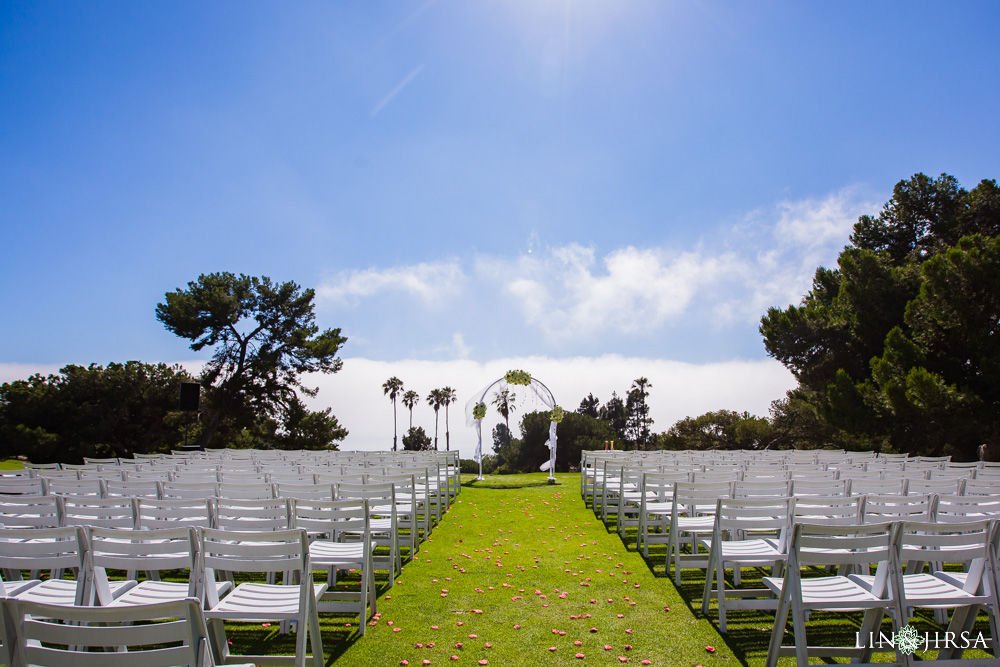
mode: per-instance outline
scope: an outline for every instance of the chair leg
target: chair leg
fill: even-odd
[[[309,617],[308,608],[299,614],[299,618],[295,621],[296,625],[295,660],[295,667],[305,667],[308,630],[310,621]]]
[[[222,619],[207,619],[207,628],[212,651],[215,656],[216,663],[220,665],[226,662],[230,656],[227,637],[225,633],[224,622]]]
[[[713,549],[709,559],[709,566],[706,571],[705,583],[703,588],[702,609],[702,614],[707,616],[709,612],[710,598],[712,590],[712,586],[716,572],[716,559],[717,555],[715,551],[715,545],[713,542]]]
[[[790,591],[786,592],[788,585],[787,578],[783,585],[776,611],[775,621],[773,625],[767,653],[765,667],[776,667],[778,659],[779,651],[782,645],[789,609]]]
[[[309,624],[309,633],[312,646],[313,659],[314,667],[323,667],[325,662],[325,658],[318,618],[318,613],[315,606],[315,601],[310,605]],[[363,617],[360,627],[360,635],[364,634],[366,623]]]
[[[806,633],[806,614],[801,602],[797,599],[791,600],[791,609],[796,660],[798,667],[808,667],[808,645]]]
[[[877,632],[885,615],[884,610],[880,609],[875,609],[865,612],[859,632],[859,636],[863,637],[870,636],[870,633]],[[869,645],[862,649],[858,661],[865,663],[870,662],[873,647]]]

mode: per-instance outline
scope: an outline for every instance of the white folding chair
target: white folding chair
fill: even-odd
[[[677,482],[674,487],[671,520],[669,534],[666,570],[669,576],[672,559],[676,586],[681,586],[681,569],[704,569],[708,567],[708,552],[700,552],[699,539],[712,534],[715,521],[714,514],[719,498],[731,498],[732,494],[733,481],[713,481],[711,482]],[[691,550],[690,554],[682,554],[682,542],[685,537],[690,538]]]
[[[862,520],[866,523],[901,521],[932,521],[934,506],[934,498],[930,495],[911,495],[903,496],[892,494],[894,495],[871,495],[865,496],[862,505]]]
[[[712,537],[701,541],[703,547],[709,551],[709,565],[702,598],[702,613],[707,616],[712,595],[716,596],[719,618],[719,632],[726,632],[726,609],[775,609],[778,601],[769,589],[740,589],[740,573],[743,567],[770,567],[774,575],[780,575],[787,557],[787,534],[791,501],[787,498],[766,499],[718,499]],[[732,567],[734,588],[726,588],[725,567]],[[713,580],[718,584],[713,591]]]
[[[105,482],[101,479],[73,480],[61,479],[48,479],[46,483],[46,493],[50,495],[61,495],[80,496],[100,498],[105,497]]]
[[[776,667],[779,656],[794,655],[799,667],[807,667],[810,656],[825,657],[852,657],[862,663],[869,663],[874,648],[870,642],[858,648],[857,637],[868,637],[870,632],[876,635],[887,610],[898,609],[898,601],[891,596],[889,582],[893,577],[895,564],[893,524],[842,525],[797,523],[793,526],[787,569],[784,577],[764,577],[763,582],[779,599],[765,664],[766,667]],[[806,634],[807,614],[816,610],[828,612],[864,612],[858,635],[853,640],[853,646],[809,646]],[[859,582],[856,575],[834,575],[826,574],[804,577],[803,572],[812,572],[813,566],[830,566],[867,571],[874,565],[877,573],[865,585]],[[793,618],[794,646],[782,645],[789,614]],[[903,656],[897,647],[897,663],[903,662]]]
[[[391,484],[350,484],[342,483],[337,488],[337,500],[364,499],[369,503],[371,539],[375,544],[389,549],[389,557],[377,556],[373,559],[374,568],[388,570],[390,589],[394,586],[396,576],[401,573],[402,563],[398,522],[395,499],[395,487]]]
[[[131,606],[181,600],[191,597],[203,599],[200,563],[200,544],[195,527],[184,527],[144,530],[94,527],[89,529],[90,551],[98,603],[105,606]],[[134,571],[146,571],[146,579],[137,582],[117,598],[110,596],[106,587],[109,582],[107,570],[124,571],[129,578]],[[221,596],[233,586],[229,581],[215,583],[215,597]],[[177,581],[175,571],[187,571],[187,581]],[[173,575],[170,580],[162,580],[161,574],[169,570]]]
[[[0,582],[0,596],[62,605],[87,604],[92,590],[87,553],[87,539],[83,528],[78,526],[55,528],[0,528],[0,567],[8,576],[8,582]],[[51,569],[52,577],[45,580],[32,579],[25,582],[22,578],[22,571],[34,571]],[[74,571],[74,579],[63,579],[62,572]]]
[[[369,614],[369,606],[372,614],[376,613],[376,590],[372,560],[375,546],[372,542],[369,525],[369,510],[367,501],[362,499],[335,501],[318,501],[302,499],[293,502],[293,520],[295,527],[307,530],[310,537],[309,551],[312,567],[316,570],[326,570],[328,578],[328,589],[318,603],[319,610],[325,612],[337,612],[346,611],[360,614],[359,634],[364,636]],[[361,577],[358,592],[349,591],[337,586],[337,570],[357,569]]]
[[[205,499],[219,497],[219,486],[217,482],[182,482],[174,481],[172,482],[161,482],[161,494],[163,499]]]
[[[5,612],[16,631],[15,664],[41,667],[171,667],[181,665],[191,667],[216,667],[209,649],[206,624],[199,602],[195,598],[178,601],[131,607],[68,607],[27,601],[9,600],[3,602]],[[108,651],[106,647],[116,647],[120,650]]]
[[[908,563],[905,573],[898,572],[894,585],[899,593],[899,605],[904,615],[901,624],[909,619],[917,608],[927,608],[942,612],[953,609],[951,619],[945,631],[958,638],[971,631],[980,610],[987,611],[993,642],[993,659],[961,661],[963,665],[997,665],[1000,658],[1000,632],[997,621],[997,589],[991,558],[995,521],[990,518],[978,521],[941,523],[933,522],[905,521],[899,525],[897,538],[899,563]],[[946,645],[938,653],[938,660],[960,659],[963,648]],[[964,571],[944,571],[945,564],[962,564]],[[923,572],[924,562],[933,565],[930,572]],[[912,571],[909,564],[919,563]]]
[[[327,590],[327,583],[314,584],[306,530],[300,529],[263,533],[202,529],[201,549],[206,583],[206,611],[211,641],[217,662],[227,663],[241,659],[251,660],[258,665],[275,665],[304,667],[307,655],[307,639],[311,639],[312,660],[315,667],[323,667],[324,657],[317,608],[317,603]],[[295,656],[256,655],[231,656],[224,625],[226,620],[244,622],[275,621],[297,623]],[[283,584],[242,582],[225,597],[214,599],[213,586],[216,571],[271,574],[286,573]]]
[[[657,543],[670,544],[669,530],[673,506],[673,489],[676,482],[689,482],[689,473],[676,471],[659,473],[655,472],[645,472],[642,479],[637,548],[641,546],[645,557],[649,556],[649,545]]]
[[[270,532],[287,530],[290,526],[290,516],[289,501],[285,499],[239,500],[225,498],[209,499],[215,529],[248,532]]]
[[[273,484],[262,482],[238,483],[230,483],[224,482],[219,484],[218,498],[222,498],[238,500],[260,500],[273,499],[275,496]]]

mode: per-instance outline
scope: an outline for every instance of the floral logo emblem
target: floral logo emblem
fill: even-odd
[[[897,632],[894,637],[894,642],[897,649],[904,654],[909,655],[913,654],[924,642],[916,628],[906,625]]]

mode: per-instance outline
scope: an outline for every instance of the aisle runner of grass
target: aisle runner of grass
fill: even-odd
[[[586,664],[591,665],[646,664],[659,665],[738,664],[707,620],[695,618],[669,581],[654,577],[639,554],[627,552],[616,533],[608,533],[578,496],[578,475],[559,475],[559,485],[547,486],[544,475],[501,477],[481,484],[504,487],[467,486],[440,526],[405,570],[394,588],[378,600],[379,617],[371,622],[365,637],[357,638],[354,628],[340,628],[336,634],[323,632],[336,666],[435,665],[479,665],[510,666]]]

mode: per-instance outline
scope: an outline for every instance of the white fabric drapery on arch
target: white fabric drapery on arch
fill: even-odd
[[[474,413],[475,406],[479,403],[487,403],[497,393],[507,389],[523,397],[526,389],[528,394],[525,398],[539,406],[543,406],[547,410],[551,411],[556,405],[553,394],[545,384],[532,377],[529,385],[513,384],[508,383],[505,378],[501,377],[474,394],[467,402],[465,406],[466,424],[471,427],[475,427],[477,432],[477,444],[474,459],[480,464],[480,474],[478,478],[482,479],[482,445],[481,420],[475,418]],[[557,422],[550,422],[549,437],[546,443],[550,450],[548,469],[550,474],[550,479],[554,479],[557,444],[556,428]]]

